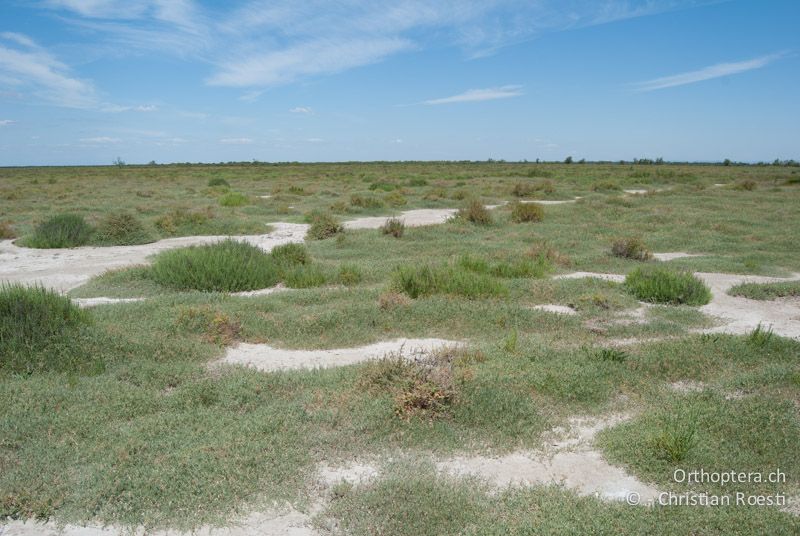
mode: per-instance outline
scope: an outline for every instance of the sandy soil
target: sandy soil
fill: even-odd
[[[625,275],[617,274],[600,273],[590,272],[572,272],[572,273],[556,275],[552,279],[568,279],[591,278],[595,278],[613,282],[622,283],[625,279]]]
[[[576,315],[577,311],[573,308],[569,306],[553,304],[545,304],[541,305],[535,305],[530,308],[533,309],[540,310],[556,314],[572,315]]]
[[[432,338],[426,339],[409,339],[401,338],[360,347],[322,350],[291,350],[275,348],[265,344],[257,344],[241,343],[235,347],[229,348],[222,360],[216,362],[215,365],[223,364],[246,365],[265,371],[271,371],[291,369],[310,369],[349,365],[383,357],[388,354],[401,354],[405,357],[413,358],[443,347],[462,344],[456,341]]]
[[[412,227],[439,224],[444,223],[458,211],[458,209],[415,209],[401,212],[397,217],[402,220],[406,226]],[[364,217],[346,221],[343,224],[346,229],[377,229],[384,225],[384,223],[393,216],[378,216],[374,217]]]
[[[222,236],[191,236],[161,240],[150,244],[131,246],[83,247],[68,249],[42,249],[22,248],[13,244],[11,240],[0,241],[0,281],[30,284],[38,283],[63,292],[81,285],[93,277],[111,269],[117,269],[132,265],[146,263],[149,256],[168,249],[216,242],[230,237]],[[275,246],[291,242],[303,242],[308,226],[304,224],[274,223],[272,232],[263,235],[235,236],[229,238],[248,242],[268,251]]]
[[[694,254],[683,252],[667,252],[665,253],[653,253],[653,257],[657,260],[662,261],[669,261],[675,259],[683,258],[705,256],[701,254]]]
[[[626,500],[635,493],[644,505],[658,495],[658,490],[639,481],[620,468],[610,465],[592,445],[594,436],[601,430],[615,425],[627,419],[625,415],[614,415],[603,419],[574,418],[567,430],[555,430],[545,448],[537,451],[521,451],[499,457],[469,456],[455,457],[438,462],[437,467],[442,471],[458,475],[469,475],[479,477],[498,487],[559,484],[574,490],[581,495],[594,495],[607,500]]]
[[[574,203],[583,197],[578,196],[570,200],[520,200],[520,203],[526,204],[529,203],[534,203],[542,205],[557,205]]]

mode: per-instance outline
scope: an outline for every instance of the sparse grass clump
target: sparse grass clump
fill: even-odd
[[[220,187],[229,188],[230,184],[223,178],[219,177],[216,177],[209,179],[208,184],[207,182],[208,187]]]
[[[535,203],[521,203],[517,202],[512,205],[511,220],[516,223],[539,222],[544,219],[544,211],[542,207]]]
[[[754,346],[763,347],[769,344],[773,337],[773,332],[771,328],[765,328],[759,323],[757,327],[750,332],[747,336],[748,343]]]
[[[16,233],[12,227],[10,222],[0,222],[0,239],[11,239],[16,238]]]
[[[341,223],[328,213],[324,212],[315,212],[307,216],[311,224],[307,236],[312,239],[317,240],[321,240],[329,238],[344,232],[344,228]]]
[[[745,179],[738,182],[734,185],[734,189],[742,191],[752,191],[756,189],[759,183],[751,179]]]
[[[393,290],[387,290],[380,295],[378,299],[378,306],[381,310],[386,311],[409,305],[411,301],[407,295]]]
[[[0,286],[0,371],[4,371],[27,374],[45,370],[72,370],[77,360],[82,360],[88,356],[79,348],[80,330],[90,322],[89,314],[72,303],[70,299],[50,290],[40,287],[26,287],[14,284]]]
[[[136,217],[129,213],[125,212],[107,214],[100,222],[97,227],[97,232],[93,241],[96,243],[104,245],[129,245],[149,243],[155,240],[153,236]]]
[[[231,344],[238,339],[241,331],[241,324],[224,313],[213,309],[207,305],[200,306],[185,306],[180,309],[175,324],[179,329],[201,334],[205,340],[213,344],[226,346]]]
[[[697,306],[707,304],[711,299],[711,292],[705,284],[691,273],[658,266],[648,266],[638,268],[628,274],[625,280],[624,287],[639,300],[654,303],[660,303],[677,305],[681,304]]]
[[[487,225],[492,223],[493,219],[488,209],[477,199],[472,199],[456,213],[456,218],[465,221],[481,225]]]
[[[641,238],[635,237],[629,237],[615,240],[612,245],[611,251],[613,255],[618,257],[641,261],[647,261],[653,258],[652,252],[647,247]]]
[[[355,207],[370,209],[373,208],[381,208],[384,206],[384,202],[380,199],[376,197],[370,196],[366,196],[355,194],[350,197],[350,204]]]
[[[735,296],[740,296],[751,299],[758,300],[772,300],[777,298],[793,296],[800,296],[800,281],[794,281],[790,282],[786,282],[766,283],[762,284],[756,283],[743,283],[735,286],[728,290],[728,294]]]
[[[74,214],[59,214],[38,225],[32,235],[24,238],[21,245],[33,248],[69,248],[81,246],[87,244],[91,238],[93,229],[82,216]]]
[[[509,290],[493,277],[457,266],[445,264],[436,266],[427,265],[417,266],[402,265],[394,272],[392,280],[393,288],[398,291],[403,292],[414,299],[435,294],[450,294],[462,296],[469,298],[480,298],[505,295]]]
[[[458,266],[466,270],[478,273],[504,278],[541,278],[548,272],[551,266],[549,262],[544,256],[533,257],[527,256],[498,261],[488,261],[482,258],[468,255],[462,255],[458,261]]]
[[[283,272],[283,280],[287,287],[299,289],[302,288],[312,288],[324,285],[328,282],[328,277],[318,266],[310,265],[298,265],[293,268],[287,269]]]
[[[339,269],[336,279],[338,283],[346,286],[352,286],[360,283],[363,279],[363,275],[361,269],[357,266],[353,264],[343,264]]]
[[[549,180],[541,180],[543,181],[529,182],[517,182],[512,189],[512,195],[519,197],[527,197],[539,192],[542,192],[548,194],[555,192],[555,187],[553,181]]]
[[[214,244],[184,248],[163,252],[156,257],[150,270],[151,278],[160,284],[178,290],[196,290],[210,292],[232,292],[254,290],[273,286],[279,281],[280,270],[273,258],[258,247],[242,242],[228,239]]]
[[[385,235],[390,235],[396,238],[399,238],[403,236],[405,229],[405,225],[402,219],[396,218],[389,218],[380,228],[381,233]]]
[[[593,353],[594,357],[599,360],[617,363],[623,363],[628,359],[629,355],[624,351],[617,348],[601,348]]]
[[[243,206],[247,204],[249,200],[247,196],[239,192],[228,192],[219,198],[219,205],[226,207],[236,207]]]
[[[695,420],[687,416],[666,415],[663,420],[661,430],[651,438],[651,443],[655,456],[672,464],[676,464],[685,460],[696,443],[697,426]]]
[[[214,217],[213,211],[209,208],[204,209],[192,210],[182,207],[178,207],[163,215],[155,220],[155,225],[159,230],[171,235],[181,233],[186,233],[191,234],[200,226],[205,224]]]

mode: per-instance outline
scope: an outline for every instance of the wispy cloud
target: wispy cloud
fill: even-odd
[[[297,107],[292,108],[288,111],[291,113],[300,114],[304,114],[309,115],[314,114],[314,110],[310,107],[299,106]]]
[[[42,100],[65,107],[88,108],[96,106],[98,102],[93,85],[72,75],[69,68],[46,51],[29,38],[21,34],[7,32],[0,35],[0,71],[3,75],[0,84],[12,88],[19,93],[30,94]]]
[[[446,97],[423,101],[421,104],[430,105],[436,105],[456,103],[484,101],[491,100],[511,98],[523,95],[522,86],[518,85],[509,85],[500,87],[481,89],[471,89],[459,94]]]
[[[117,144],[123,141],[119,138],[104,136],[99,136],[101,137],[81,138],[79,141],[83,143],[90,144],[104,145],[109,144]]]
[[[8,119],[3,119],[1,120],[0,121],[0,126],[6,126],[17,123],[16,122],[16,121]]]
[[[249,138],[241,137],[243,138],[224,138],[219,140],[220,143],[228,145],[247,145],[251,144],[255,141]]]
[[[763,67],[785,56],[787,53],[781,52],[738,62],[720,63],[697,70],[641,82],[635,85],[636,91],[647,92],[690,84],[745,72]]]

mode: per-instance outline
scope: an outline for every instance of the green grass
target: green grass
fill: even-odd
[[[521,203],[517,202],[512,205],[511,220],[516,223],[539,222],[544,219],[544,209],[540,206],[534,203]]]
[[[477,298],[506,295],[508,291],[504,285],[491,276],[460,267],[460,266],[443,265],[401,266],[396,269],[392,281],[393,287],[397,290],[405,293],[412,298],[423,297],[441,293],[463,296],[469,298]]]
[[[93,243],[99,245],[129,245],[149,243],[155,241],[155,237],[152,232],[145,228],[141,221],[132,214],[125,212],[107,214],[98,224],[96,233],[93,238]]]
[[[783,297],[800,296],[800,281],[794,281],[792,282],[762,283],[743,283],[735,286],[728,290],[728,294],[757,300],[771,300]]]
[[[224,207],[240,207],[248,204],[249,200],[247,196],[239,192],[229,192],[222,195],[219,199],[219,204]]]
[[[635,269],[626,276],[624,287],[638,299],[647,302],[668,304],[703,305],[711,301],[711,293],[707,286],[691,273],[679,271],[674,269],[661,267],[641,267]]]
[[[172,250],[161,253],[155,258],[150,271],[150,277],[159,284],[177,290],[195,290],[211,292],[231,292],[253,290],[270,287],[276,284],[280,278],[280,270],[273,258],[258,247],[242,242],[228,239],[214,244]]]
[[[37,226],[32,234],[24,237],[20,240],[20,244],[27,247],[47,249],[52,248],[70,248],[84,245],[88,243],[94,231],[81,215],[73,214],[59,214],[48,219]]]

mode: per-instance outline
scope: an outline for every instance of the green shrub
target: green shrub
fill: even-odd
[[[517,182],[512,189],[512,195],[519,197],[527,197],[532,195],[537,192],[552,193],[556,190],[554,184],[551,180],[544,180],[531,183],[532,182]]]
[[[404,293],[413,298],[422,297],[440,293],[464,296],[468,298],[479,298],[505,295],[509,291],[504,285],[491,276],[482,273],[478,273],[456,266],[448,265],[432,266],[428,265],[416,266],[402,265],[394,272],[392,282],[393,289]]]
[[[319,240],[326,239],[344,232],[344,228],[341,223],[336,220],[333,216],[328,213],[322,212],[314,212],[308,216],[311,224],[307,236],[312,239]]]
[[[286,267],[309,264],[311,261],[309,253],[304,245],[296,243],[288,243],[274,247],[269,254],[279,266]]]
[[[100,244],[117,245],[129,245],[149,243],[156,239],[149,233],[141,222],[136,217],[129,213],[125,212],[107,214],[98,224],[96,233],[93,242]]]
[[[380,208],[384,206],[384,202],[380,199],[372,196],[365,196],[353,194],[350,199],[350,204],[353,206],[363,208]]]
[[[630,237],[617,240],[613,242],[611,251],[614,256],[642,261],[646,261],[652,259],[652,252],[649,250],[641,239],[637,237]]]
[[[658,266],[647,266],[638,268],[628,274],[624,284],[625,288],[639,300],[655,303],[697,305],[705,305],[711,300],[711,293],[708,287],[691,273]]]
[[[33,234],[23,239],[22,245],[33,248],[70,248],[88,244],[94,229],[88,224],[82,216],[74,214],[59,214],[36,226]]]
[[[80,347],[81,330],[90,323],[90,315],[73,304],[70,299],[50,290],[40,287],[26,287],[16,284],[0,286],[0,370],[26,374],[46,370],[71,370],[78,360],[92,359]]]
[[[352,286],[360,283],[363,279],[363,275],[359,267],[353,264],[343,264],[339,269],[336,279],[338,283],[347,286]]]
[[[404,233],[405,227],[403,220],[396,218],[390,218],[380,227],[380,231],[385,235],[390,235],[396,238],[402,237]]]
[[[758,185],[754,180],[750,179],[745,179],[740,181],[734,185],[734,189],[742,191],[752,191],[756,189]]]
[[[248,203],[248,197],[242,193],[236,192],[229,192],[219,198],[219,205],[227,207],[237,207],[245,205]]]
[[[384,199],[389,205],[394,206],[403,206],[407,204],[407,199],[398,191],[393,191],[385,196]]]
[[[177,249],[160,253],[155,259],[150,270],[151,278],[162,285],[179,290],[194,290],[214,292],[232,292],[254,290],[273,286],[278,282],[280,270],[273,258],[258,247],[243,242],[228,239],[214,244]]]
[[[202,225],[215,216],[210,208],[203,210],[190,210],[184,207],[178,207],[159,217],[155,222],[155,226],[162,231],[168,234],[174,234],[184,231],[192,231],[198,226]]]
[[[318,287],[326,284],[328,280],[327,276],[319,267],[311,265],[298,265],[290,269],[285,270],[283,277],[284,282],[288,288],[309,288]]]
[[[591,191],[612,191],[621,189],[618,183],[608,180],[598,181],[593,183],[591,187]]]
[[[211,187],[222,187],[229,188],[230,184],[223,178],[219,177],[213,177],[215,178],[211,178],[208,182],[208,186]]]
[[[543,220],[544,216],[544,210],[540,205],[533,203],[521,203],[517,202],[512,204],[511,220],[516,223],[535,222],[539,222]]]
[[[472,199],[456,213],[456,218],[473,223],[483,225],[492,224],[492,217],[488,209],[477,199]]]

